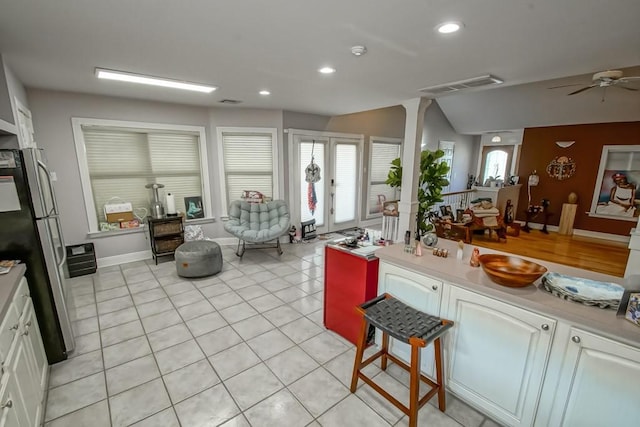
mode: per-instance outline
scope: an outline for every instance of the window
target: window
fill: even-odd
[[[507,181],[511,173],[512,165],[511,166],[514,150],[514,146],[510,145],[505,145],[501,146],[484,146],[482,153],[482,167],[480,184],[484,185],[490,177]]]
[[[439,141],[439,146],[438,148],[444,152],[443,156],[440,160],[448,165],[450,169],[445,178],[449,181],[449,185],[443,187],[442,192],[446,193],[450,191],[453,171],[453,158],[454,154],[455,142],[447,141]]]
[[[222,144],[221,167],[224,172],[221,181],[221,193],[223,197],[223,209],[226,213],[227,207],[231,201],[240,199],[243,191],[248,190],[258,191],[268,198],[275,199],[279,198],[278,183],[277,129],[271,128],[231,128],[219,127],[217,131],[218,139]]]
[[[367,211],[367,217],[369,218],[382,215],[382,202],[396,200],[399,198],[398,191],[385,183],[393,160],[401,156],[401,140],[393,138],[371,137],[369,172],[369,193]]]
[[[74,118],[73,123],[76,146],[89,224],[90,232],[98,232],[100,223],[106,223],[103,207],[106,203],[119,201],[130,202],[138,216],[145,214],[143,208],[150,214],[150,206],[153,199],[152,190],[144,187],[148,184],[157,183],[165,186],[160,192],[160,197],[166,209],[165,195],[171,192],[175,197],[177,211],[185,212],[184,197],[202,196],[205,216],[212,217],[208,197],[208,180],[204,134],[204,128],[185,126],[175,126]]]

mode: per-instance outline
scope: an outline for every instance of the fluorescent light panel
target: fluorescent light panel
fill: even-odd
[[[210,93],[217,89],[216,87],[203,85],[181,81],[154,77],[119,71],[96,68],[95,73],[98,78],[134,83],[164,87],[206,93]]]

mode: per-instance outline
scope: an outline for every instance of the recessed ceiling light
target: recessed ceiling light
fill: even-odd
[[[320,73],[325,74],[331,74],[336,72],[336,69],[328,66],[326,66],[318,70]]]
[[[258,92],[260,93],[258,94],[265,96],[270,95],[271,93],[270,91],[266,90],[262,90]]]
[[[458,22],[454,22],[452,21],[450,22],[446,22],[439,24],[436,28],[437,31],[442,34],[447,34],[454,33],[458,31],[462,28],[462,23]]]
[[[95,70],[95,74],[98,78],[142,84],[172,88],[206,93],[210,93],[217,89],[216,87],[169,79],[155,77],[119,71],[96,68]]]

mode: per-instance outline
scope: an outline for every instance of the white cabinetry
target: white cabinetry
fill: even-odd
[[[534,419],[556,323],[553,319],[453,286],[448,286],[448,303],[444,317],[455,322],[449,334],[448,347],[449,355],[446,384],[452,392],[500,422],[510,426],[531,425]]]
[[[439,316],[443,282],[415,273],[388,263],[382,262],[380,265],[378,290],[379,294],[388,293],[416,309],[434,316]],[[434,374],[434,356],[433,343],[421,350],[421,369],[424,374],[433,378]],[[411,349],[409,345],[390,337],[389,351],[409,364]]]
[[[556,426],[624,426],[637,425],[640,419],[640,409],[638,393],[638,378],[640,378],[640,350],[593,334],[577,328],[571,328],[570,337],[564,344],[566,346],[556,394],[551,412],[550,419],[545,425]]]
[[[47,360],[30,296],[26,279],[23,278],[7,311],[4,318],[0,324],[0,356],[2,364],[2,375],[0,379],[0,427],[7,426],[40,426],[43,416],[43,401],[48,371]]]

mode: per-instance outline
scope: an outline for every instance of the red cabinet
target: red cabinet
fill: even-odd
[[[379,259],[375,257],[368,258],[350,253],[347,249],[336,248],[329,245],[325,246],[324,306],[324,325],[330,329],[356,345],[360,331],[361,317],[354,311],[356,306],[377,296],[378,273]]]

